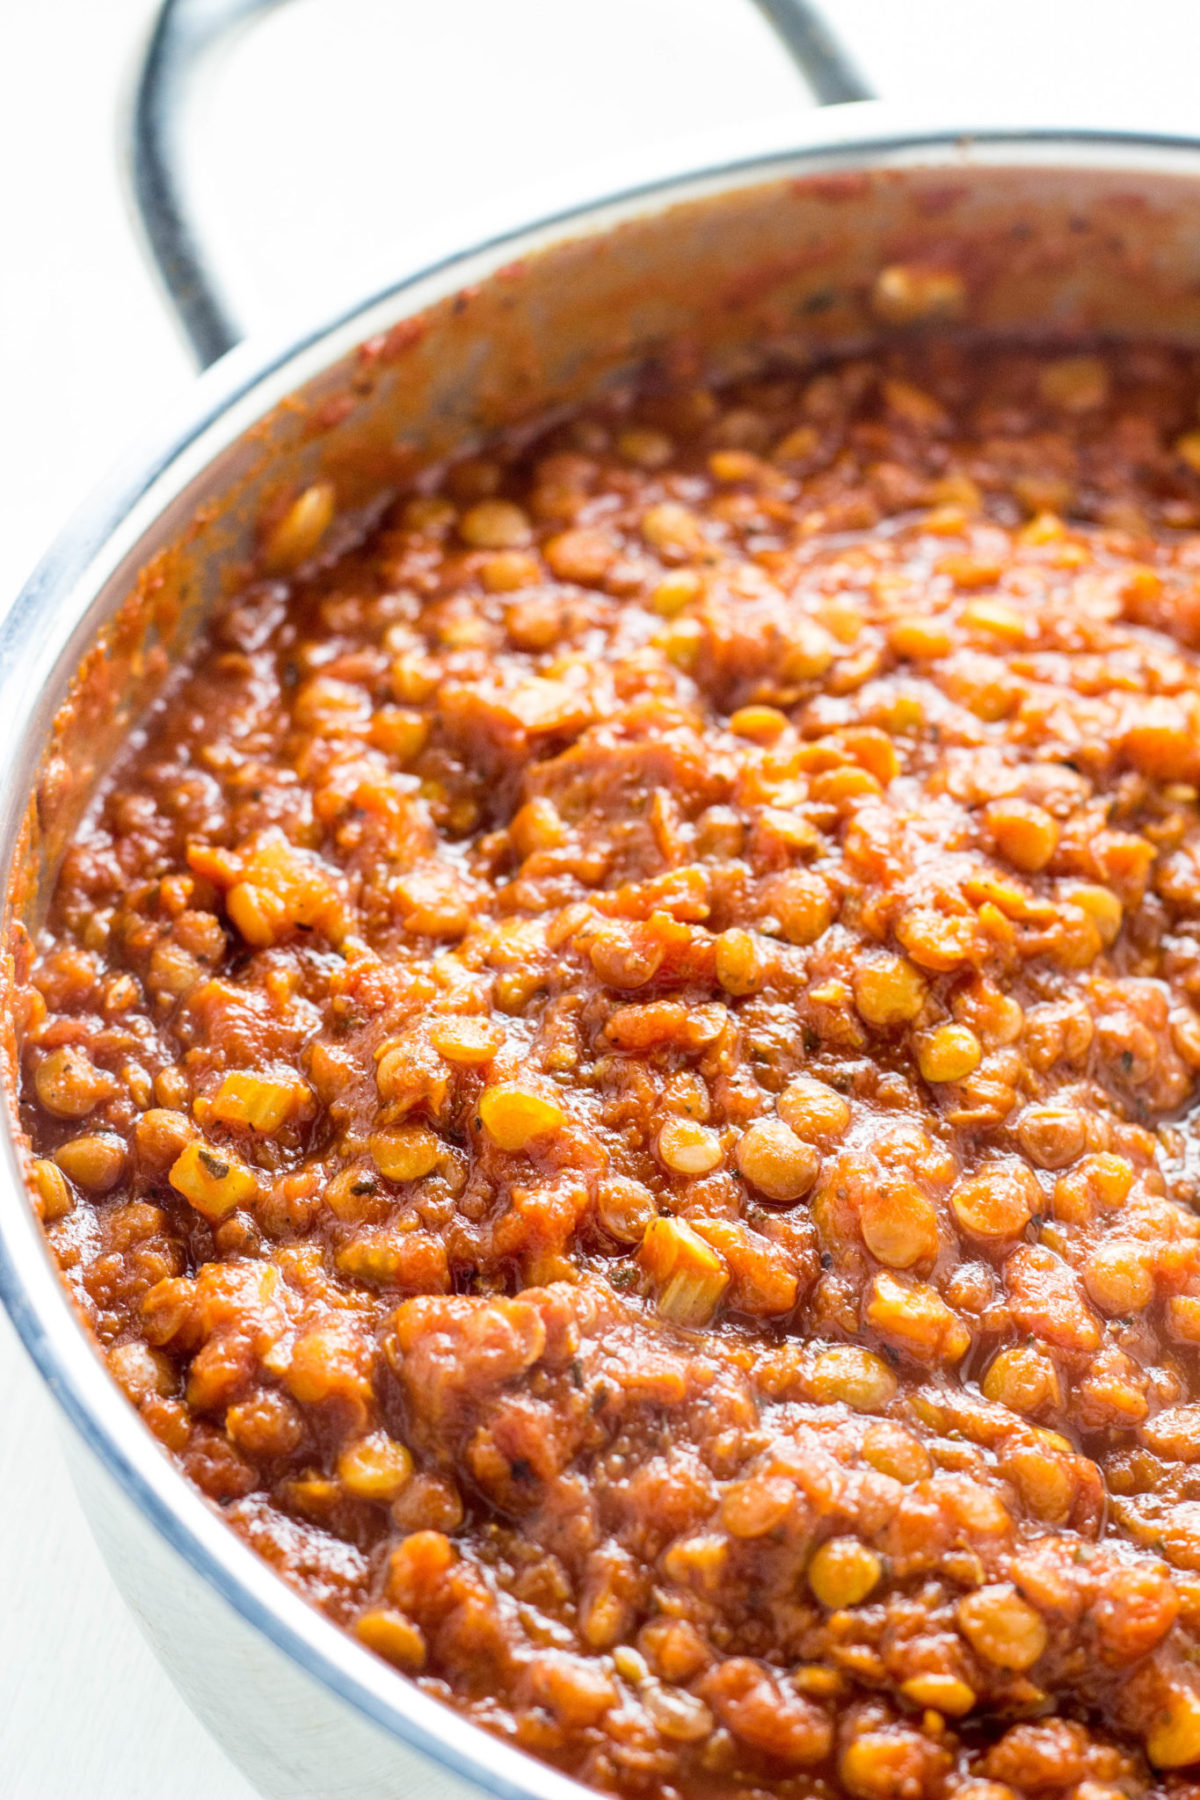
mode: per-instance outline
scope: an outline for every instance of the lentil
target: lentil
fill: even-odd
[[[59,1166],[74,1183],[92,1192],[105,1193],[116,1187],[121,1180],[126,1165],[126,1145],[120,1137],[107,1133],[93,1133],[69,1140],[57,1149],[56,1158]]]
[[[811,1188],[817,1176],[820,1158],[814,1148],[802,1140],[781,1120],[762,1120],[751,1126],[740,1139],[736,1151],[737,1166],[748,1181],[764,1195],[773,1200],[787,1202],[797,1200]]]
[[[806,1076],[798,1076],[790,1082],[777,1103],[780,1117],[798,1136],[817,1140],[842,1137],[849,1125],[851,1116],[850,1105],[844,1096],[822,1082]]]
[[[717,1167],[723,1158],[719,1134],[710,1128],[683,1118],[674,1118],[666,1121],[660,1129],[657,1142],[658,1153],[665,1166],[677,1174],[694,1175],[707,1174]]]
[[[332,484],[322,481],[309,486],[291,503],[267,538],[263,550],[263,566],[272,573],[288,573],[307,561],[317,550],[335,515],[336,495]]]
[[[40,1218],[44,1224],[56,1223],[70,1213],[75,1203],[74,1196],[61,1169],[51,1162],[39,1159],[33,1164],[31,1176]]]
[[[381,1432],[376,1432],[347,1446],[338,1458],[337,1471],[340,1480],[354,1497],[383,1502],[394,1500],[411,1478],[413,1465],[411,1456],[405,1447]]]
[[[918,1041],[917,1049],[918,1065],[926,1081],[941,1083],[961,1081],[978,1067],[982,1057],[982,1047],[974,1032],[965,1025],[946,1024],[929,1033],[927,1037]]]
[[[959,1602],[958,1619],[964,1633],[977,1653],[984,1661],[1005,1669],[1023,1671],[1031,1667],[1046,1650],[1048,1639],[1046,1628],[1040,1615],[1006,1583],[982,1587]]]
[[[721,933],[715,944],[715,968],[718,981],[727,992],[736,995],[751,993],[761,984],[762,976],[761,960],[753,937],[747,932],[736,928]]]
[[[1031,1171],[1016,1159],[1008,1159],[985,1167],[974,1176],[960,1183],[951,1193],[951,1206],[959,1226],[971,1236],[986,1240],[1017,1237],[1031,1219],[1041,1200],[1041,1189]]]
[[[814,1594],[823,1606],[832,1609],[857,1605],[868,1597],[882,1577],[882,1564],[878,1555],[854,1538],[836,1538],[827,1541],[815,1552],[808,1570],[808,1582]]]
[[[491,1138],[503,1149],[511,1151],[521,1150],[533,1141],[557,1130],[565,1121],[566,1115],[562,1106],[552,1099],[515,1084],[497,1084],[484,1092],[479,1101],[480,1119]]]
[[[894,956],[865,963],[855,971],[853,982],[855,1003],[862,1018],[868,1023],[880,1028],[888,1028],[911,1022],[920,1012],[925,998],[926,984],[916,968],[904,958]]]

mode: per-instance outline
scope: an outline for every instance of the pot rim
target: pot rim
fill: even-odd
[[[29,578],[0,628],[0,842],[7,869],[59,697],[58,676],[76,666],[100,622],[100,591],[160,515],[217,456],[280,400],[370,336],[525,254],[693,199],[826,169],[916,166],[1092,168],[1200,176],[1200,140],[1182,133],[1043,122],[929,122],[874,101],[814,113],[806,133],[791,120],[720,132],[591,169],[582,194],[578,175],[541,190],[539,203],[488,215],[462,230],[423,245],[397,277],[329,311],[321,323],[250,340],[221,359],[77,511]],[[0,1295],[38,1370],[76,1431],[150,1525],[241,1617],[310,1677],[392,1736],[500,1800],[581,1800],[587,1791],[572,1779],[493,1737],[393,1672],[288,1587],[229,1527],[161,1450],[110,1377],[69,1299],[26,1195],[11,1128],[0,1141]]]

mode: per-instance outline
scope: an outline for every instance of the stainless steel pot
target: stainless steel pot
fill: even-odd
[[[244,552],[264,498],[330,469],[345,493],[398,478],[422,459],[519,414],[572,400],[673,337],[686,336],[718,363],[765,339],[808,357],[878,330],[881,270],[897,266],[956,271],[966,327],[987,331],[1153,333],[1200,345],[1200,144],[1179,138],[1063,128],[918,124],[868,104],[802,121],[803,141],[724,140],[692,166],[650,171],[636,187],[572,200],[540,223],[486,230],[474,244],[406,269],[392,286],[292,342],[237,348],[205,376],[171,425],[65,529],[0,631],[0,852],[11,875],[4,909],[10,985],[61,851],[116,747],[199,628],[222,566]],[[78,1488],[114,1576],[186,1699],[264,1794],[301,1800],[490,1794],[565,1800],[578,1786],[471,1727],[392,1672],[288,1591],[174,1469],[115,1387],[70,1306],[25,1197],[11,1027],[2,1044],[10,1098],[0,1202],[0,1294],[68,1421]],[[140,196],[194,341],[207,356],[235,335],[205,276],[170,179],[171,88],[203,28],[177,4],[156,32],[142,94]],[[856,80],[787,0],[762,0],[788,27],[824,98],[852,96]],[[247,4],[219,6],[222,22]]]

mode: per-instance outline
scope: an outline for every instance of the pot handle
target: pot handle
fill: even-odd
[[[237,27],[283,2],[279,0],[162,0],[142,63],[134,96],[129,154],[132,197],[148,250],[180,326],[201,368],[207,368],[245,336],[210,262],[190,208],[183,139],[185,109],[196,68],[210,50]],[[812,0],[755,0],[797,66],[819,105],[871,99],[873,94]]]
[[[755,0],[758,7],[800,70],[819,106],[870,100],[876,97],[851,55],[835,34],[819,6],[810,0]]]

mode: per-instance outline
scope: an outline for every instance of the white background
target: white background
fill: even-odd
[[[319,313],[322,292],[347,292],[401,265],[414,234],[445,231],[501,198],[514,206],[547,167],[561,173],[724,126],[805,111],[806,94],[746,0],[295,0],[250,30],[206,82],[195,128],[196,192],[246,318],[258,329],[287,314]],[[0,609],[88,486],[193,380],[192,368],[141,259],[118,175],[123,101],[151,10],[148,0],[0,0]],[[52,1407],[0,1315],[0,1800],[249,1800],[250,1790],[187,1714],[138,1636],[98,1559],[64,1472]],[[1200,130],[1200,7],[1192,0],[1052,0],[829,0],[866,72],[889,98],[932,103],[969,121],[982,106]]]

